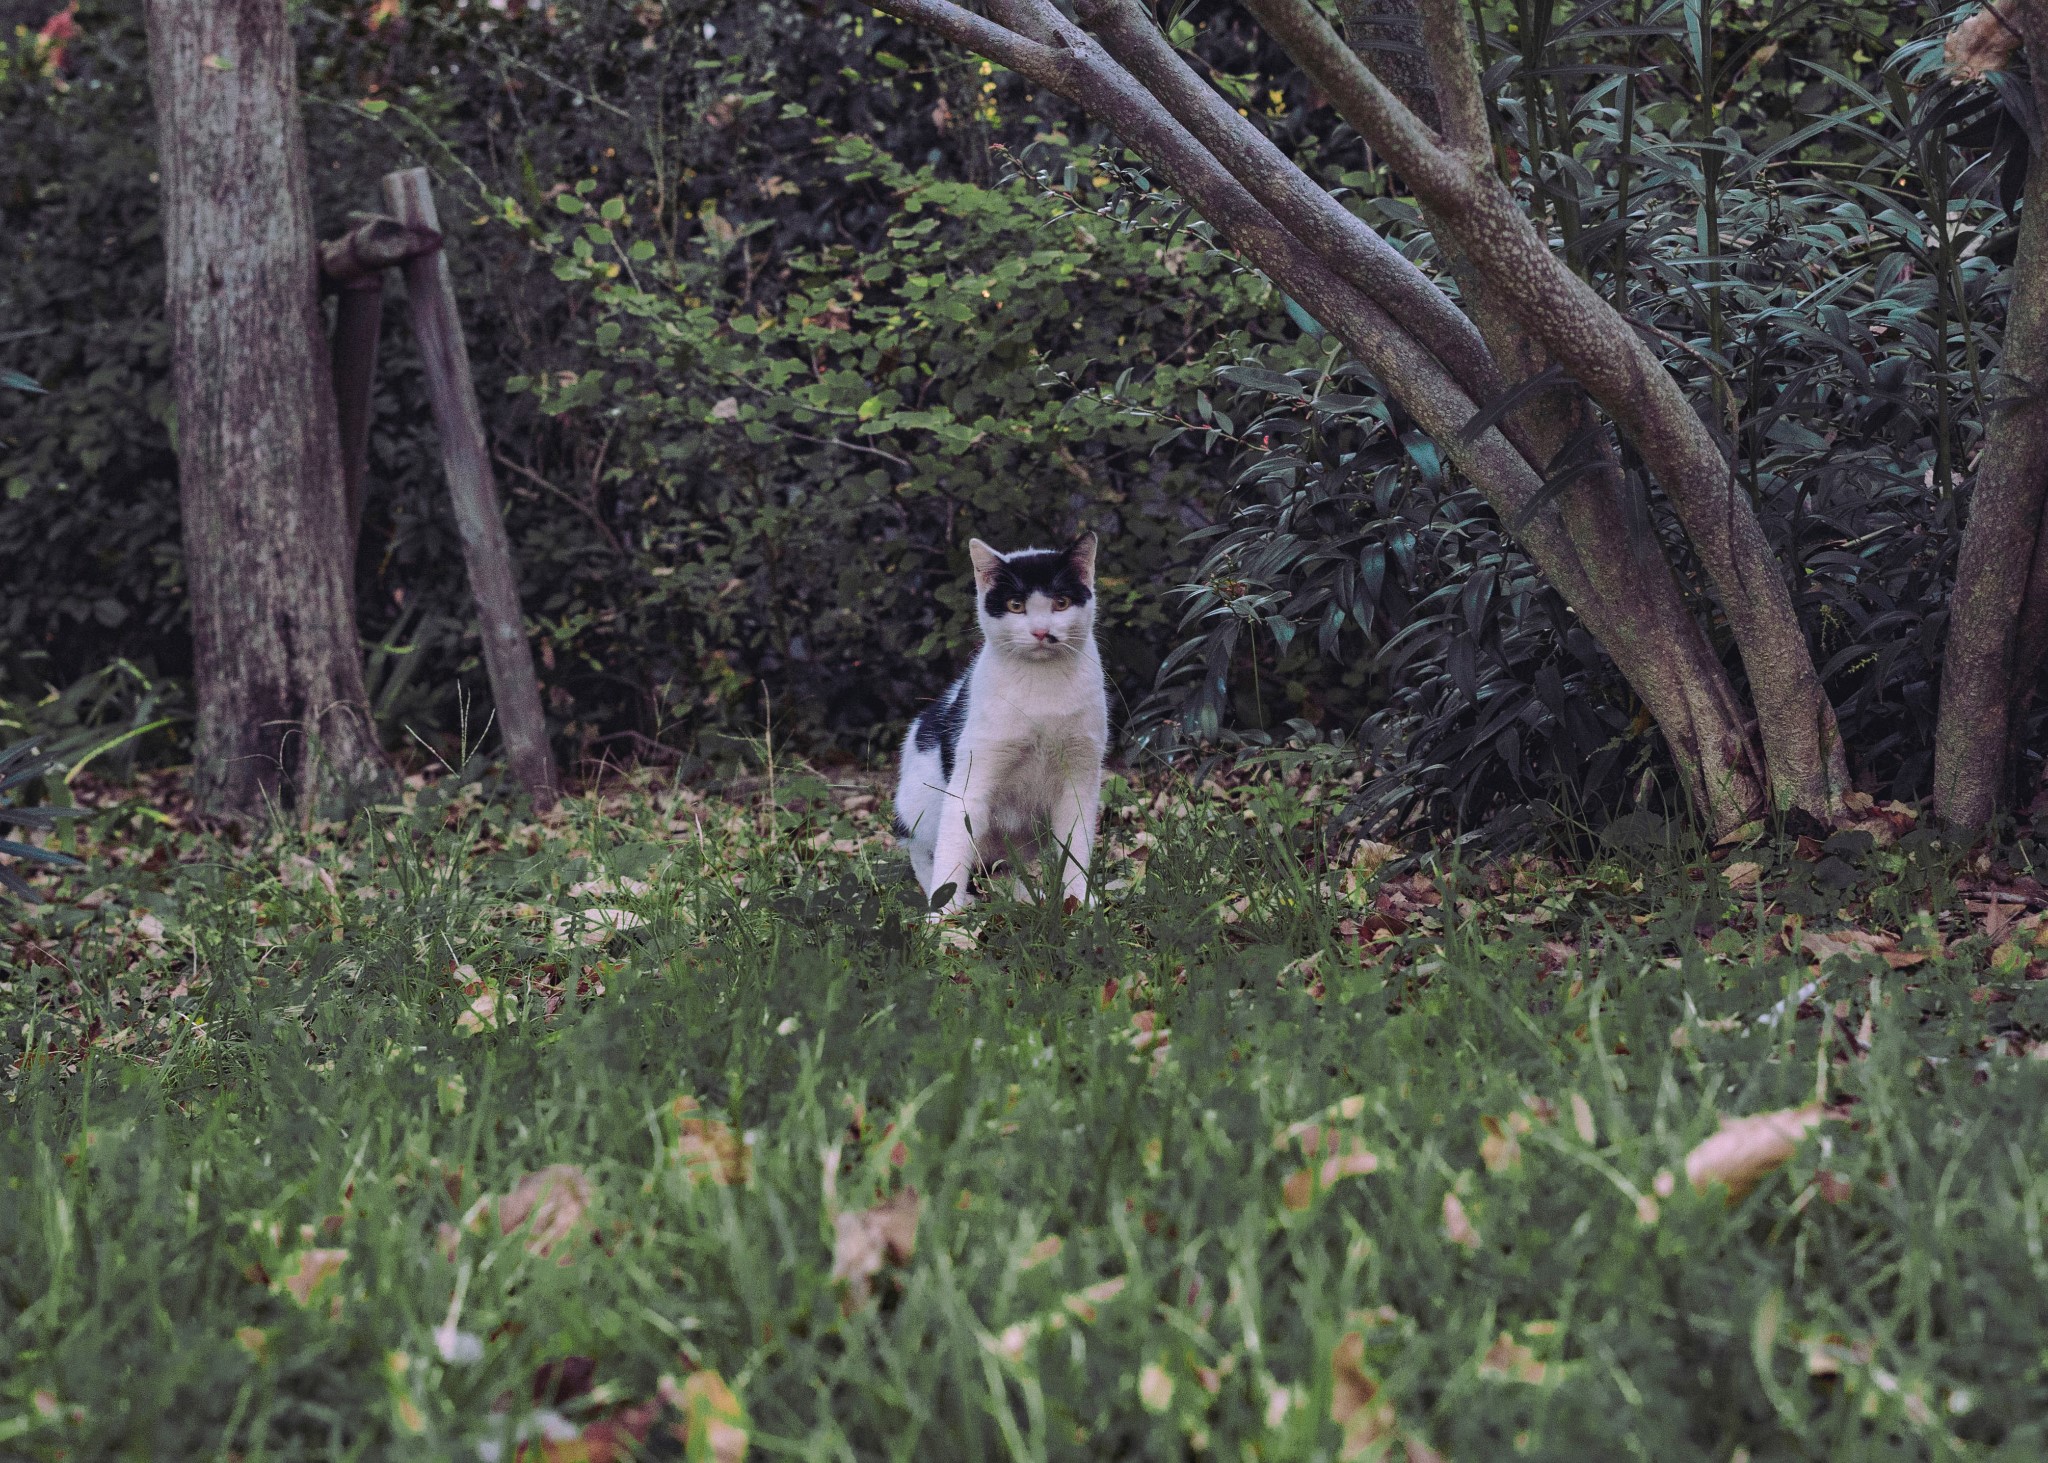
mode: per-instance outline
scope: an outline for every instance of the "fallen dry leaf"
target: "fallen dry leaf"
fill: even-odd
[[[921,1204],[916,1188],[908,1186],[871,1209],[842,1211],[834,1216],[834,1251],[833,1278],[844,1282],[854,1303],[864,1302],[872,1292],[872,1281],[886,1263],[906,1264],[913,1254]]]
[[[1758,885],[1762,871],[1760,865],[1752,861],[1741,861],[1728,864],[1722,871],[1723,877],[1731,890],[1738,893],[1753,890]]]
[[[1498,1173],[1517,1167],[1521,1160],[1521,1150],[1516,1133],[1493,1116],[1485,1115],[1480,1120],[1485,1133],[1480,1144],[1481,1159],[1488,1171]],[[1515,1114],[1525,1130],[1528,1124],[1528,1118]]]
[[[1138,1394],[1142,1405],[1149,1411],[1163,1414],[1171,1405],[1174,1389],[1173,1380],[1158,1362],[1148,1362],[1141,1370],[1138,1385]]]
[[[683,1415],[686,1463],[742,1463],[750,1444],[750,1431],[744,1407],[719,1373],[710,1369],[692,1372],[678,1388],[671,1377],[663,1376],[657,1387],[660,1396]]]
[[[570,898],[615,897],[622,892],[643,898],[650,893],[652,886],[647,882],[627,877],[617,878],[602,877],[580,882],[571,886],[568,892]]]
[[[1352,852],[1352,866],[1365,875],[1370,875],[1384,865],[1402,856],[1402,850],[1391,844],[1370,840],[1362,840]]]
[[[1283,1183],[1283,1204],[1292,1211],[1308,1209],[1315,1195],[1347,1176],[1363,1176],[1377,1171],[1380,1161],[1359,1136],[1330,1125],[1333,1119],[1352,1120],[1364,1111],[1364,1097],[1350,1097],[1330,1106],[1321,1117],[1286,1126],[1273,1139],[1276,1150],[1296,1144],[1311,1166],[1294,1172]]]
[[[1802,1107],[1722,1120],[1719,1131],[1695,1147],[1687,1156],[1685,1167],[1688,1180],[1701,1193],[1718,1183],[1726,1186],[1731,1204],[1750,1191],[1760,1178],[1792,1157],[1808,1130],[1837,1115],[1816,1103]]]
[[[1806,932],[1801,941],[1801,950],[1818,963],[1835,955],[1883,954],[1896,946],[1896,937],[1883,933],[1873,933],[1855,929],[1845,929],[1827,932]]]
[[[496,1030],[500,1021],[500,997],[496,992],[487,990],[473,997],[467,1008],[457,1016],[456,1029],[465,1034],[476,1034],[486,1030]],[[513,1002],[507,997],[504,1003],[509,1006]]]
[[[1092,1324],[1098,1317],[1098,1307],[1119,1295],[1128,1285],[1128,1277],[1119,1276],[1096,1283],[1065,1297],[1063,1303],[1066,1310],[1083,1322]]]
[[[2025,906],[2001,901],[1966,901],[1966,907],[1979,918],[1985,937],[1995,944],[2001,942],[2020,921],[2025,911]]]
[[[568,1244],[586,1217],[594,1192],[580,1167],[559,1163],[522,1177],[502,1199],[481,1198],[464,1217],[464,1228],[477,1229],[486,1215],[494,1212],[500,1233],[509,1234],[531,1223],[526,1245],[528,1252],[545,1258],[561,1247],[560,1263],[569,1263]]]
[[[751,1178],[751,1145],[723,1121],[694,1115],[702,1111],[699,1101],[686,1093],[673,1100],[668,1111],[676,1126],[676,1156],[693,1181],[743,1187]]]
[[[586,946],[594,947],[604,945],[616,935],[645,925],[647,920],[634,912],[622,909],[601,907],[582,910],[556,917],[551,924],[555,937],[561,940],[573,939]]]
[[[1597,1129],[1590,1105],[1581,1094],[1574,1092],[1569,1096],[1575,1131],[1582,1142],[1592,1147],[1597,1141]]]
[[[1546,1365],[1538,1360],[1531,1349],[1516,1341],[1507,1332],[1502,1332],[1482,1359],[1478,1368],[1480,1376],[1540,1385],[1546,1374]]]
[[[347,1248],[306,1249],[287,1258],[280,1267],[274,1287],[289,1293],[300,1305],[310,1305],[314,1294],[326,1280],[337,1275],[350,1253]]]
[[[1944,45],[1943,60],[1951,76],[1958,82],[1973,82],[1992,72],[2004,69],[2022,42],[2015,21],[2019,0],[1996,0],[1992,4],[1970,16],[1950,32]]]
[[[1394,1434],[1397,1423],[1393,1403],[1384,1397],[1380,1385],[1364,1368],[1364,1335],[1354,1330],[1342,1336],[1331,1354],[1332,1391],[1329,1417],[1342,1429],[1343,1439],[1338,1458],[1349,1461],[1368,1457],[1376,1445]]]
[[[1454,1193],[1446,1192],[1443,1202],[1443,1232],[1449,1241],[1470,1251],[1476,1251],[1481,1242],[1478,1232],[1470,1222],[1460,1198]]]

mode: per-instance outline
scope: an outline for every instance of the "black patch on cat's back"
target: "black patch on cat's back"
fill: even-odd
[[[950,782],[958,742],[964,728],[969,701],[969,676],[963,675],[940,699],[918,716],[913,726],[914,745],[921,752],[938,751],[943,778]]]
[[[988,615],[999,617],[1005,613],[1007,602],[1037,592],[1054,598],[1065,597],[1075,606],[1086,605],[1092,596],[1091,591],[1067,552],[1054,550],[1026,550],[1011,555],[999,566],[984,597],[984,604]]]

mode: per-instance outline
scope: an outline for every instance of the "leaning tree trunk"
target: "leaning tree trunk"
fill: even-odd
[[[190,594],[198,710],[195,793],[202,812],[249,819],[286,805],[311,815],[344,812],[387,789],[391,777],[368,714],[360,650],[350,608],[342,465],[331,380],[317,304],[317,262],[286,0],[147,0],[146,12],[159,150],[186,576]]]
[[[1836,720],[1796,617],[1785,577],[1729,462],[1700,418],[1633,326],[1553,252],[1496,172],[1466,11],[1456,0],[1419,0],[1426,54],[1444,127],[1442,136],[1419,120],[1338,35],[1309,0],[1244,0],[1248,8],[1331,100],[1332,105],[1396,170],[1522,329],[1579,382],[1634,448],[1664,489],[1713,584],[1749,677],[1774,803],[1828,821],[1842,816],[1850,779]],[[1127,7],[1136,0],[1083,0],[1084,13]]]

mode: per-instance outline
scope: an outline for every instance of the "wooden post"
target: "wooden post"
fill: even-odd
[[[331,354],[343,466],[347,541],[352,551],[359,540],[366,495],[367,445],[381,316],[384,269],[400,265],[440,248],[440,234],[379,215],[357,216],[357,225],[347,235],[321,243],[319,254],[324,282],[339,291]]]
[[[469,577],[481,619],[484,658],[511,770],[539,809],[552,807],[560,790],[547,738],[531,649],[525,637],[516,579],[445,254],[439,249],[404,262],[411,317],[435,419]],[[440,233],[427,170],[420,168],[386,174],[381,183],[387,208],[402,224]]]
[[[342,457],[346,542],[352,551],[359,543],[366,496],[368,436],[382,305],[382,274],[374,273],[339,290],[331,349],[332,368]]]

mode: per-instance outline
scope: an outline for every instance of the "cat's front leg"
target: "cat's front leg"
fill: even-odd
[[[1067,778],[1055,799],[1051,822],[1054,845],[1063,848],[1063,897],[1091,907],[1094,902],[1089,889],[1089,867],[1099,818],[1100,796],[1100,772],[1091,767],[1084,773]]]
[[[977,830],[986,830],[988,809],[969,798],[966,780],[962,778],[949,788],[942,804],[933,861],[932,882],[927,891],[932,896],[950,883],[953,890],[942,911],[951,914],[971,903],[970,878],[979,860],[975,842]]]

